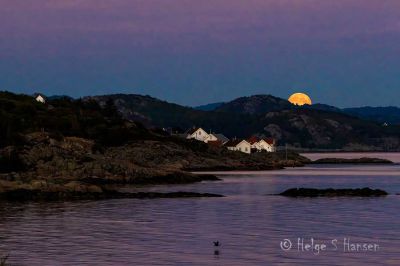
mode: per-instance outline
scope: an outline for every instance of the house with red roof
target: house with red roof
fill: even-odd
[[[272,138],[260,138],[256,136],[252,136],[246,140],[251,144],[251,149],[255,151],[260,151],[275,152],[276,150],[276,143],[274,139]]]
[[[259,152],[263,151],[270,152],[276,152],[275,140],[271,138],[261,138],[257,136],[252,136],[246,140],[240,139],[234,139],[230,140],[222,134],[212,133],[213,132],[208,133],[200,127],[194,127],[186,131],[184,135],[186,139],[194,139],[208,144],[212,147],[220,147],[225,146],[228,150],[244,152],[249,154],[253,152]]]

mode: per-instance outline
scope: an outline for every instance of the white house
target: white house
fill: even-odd
[[[206,131],[201,128],[196,128],[194,127],[186,132],[186,138],[189,139],[195,139],[203,142],[207,142],[205,141],[210,138],[210,136]]]
[[[251,147],[253,150],[260,151],[275,152],[276,150],[275,140],[271,138],[264,138],[262,139],[257,137],[257,136],[253,136],[246,140],[251,144]]]
[[[44,104],[45,102],[46,104],[46,97],[44,95],[40,94],[35,94],[34,96],[36,101]]]
[[[235,139],[227,142],[225,145],[226,146],[228,150],[237,151],[250,154],[251,152],[251,144],[245,140]]]
[[[268,152],[275,152],[276,150],[275,140],[273,139],[268,138],[266,139],[261,139],[258,144],[261,150],[264,150]]]

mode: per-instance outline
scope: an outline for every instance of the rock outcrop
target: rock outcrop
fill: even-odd
[[[368,188],[356,189],[331,189],[333,188],[325,189],[303,188],[295,188],[289,189],[279,194],[280,195],[290,197],[370,197],[385,196],[389,194],[387,192],[379,189],[372,189]]]
[[[362,157],[364,158],[347,159],[343,158],[324,158],[313,161],[312,164],[393,164],[393,162],[389,160],[385,159],[375,158]]]
[[[225,150],[227,149],[212,148],[203,143],[180,139],[168,138],[157,140],[148,140],[134,141],[121,146],[103,147],[97,147],[93,141],[75,137],[68,137],[57,139],[46,133],[41,132],[24,135],[24,146],[9,146],[0,150],[0,167],[4,170],[0,174],[0,194],[6,195],[2,198],[13,198],[25,194],[29,198],[69,198],[85,197],[102,198],[97,195],[110,193],[106,186],[113,184],[131,184],[135,185],[152,184],[165,184],[198,182],[206,180],[219,180],[213,175],[192,174],[189,170],[257,170],[280,169],[286,165],[295,166],[300,166],[309,160],[295,154],[289,154],[289,161],[283,160],[284,155],[278,154],[261,153],[250,155]]]

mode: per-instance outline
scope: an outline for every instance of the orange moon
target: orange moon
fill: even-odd
[[[295,93],[289,97],[288,101],[295,105],[301,106],[306,105],[311,105],[312,103],[311,99],[307,94],[301,93]]]

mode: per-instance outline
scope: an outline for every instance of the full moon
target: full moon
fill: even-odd
[[[288,101],[295,105],[301,106],[306,105],[311,105],[312,103],[311,99],[307,94],[301,93],[295,93],[289,97]]]

